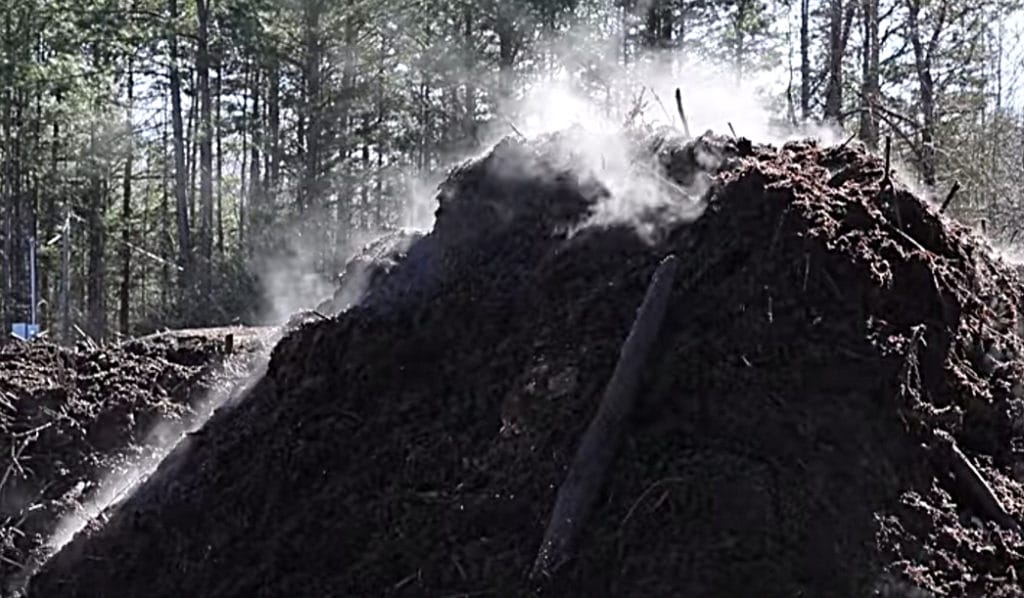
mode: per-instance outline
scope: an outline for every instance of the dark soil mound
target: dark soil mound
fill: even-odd
[[[162,444],[153,434],[179,434],[212,393],[243,375],[252,360],[260,353],[261,338],[240,334],[234,355],[225,360],[223,335],[161,335],[116,346],[64,348],[40,342],[10,345],[0,350],[0,581],[0,595],[8,595],[50,550],[48,545],[61,535],[61,525],[70,526],[74,515],[96,499],[104,477],[129,476],[134,467]]]
[[[331,320],[306,325],[277,345],[266,375],[236,409],[220,412],[99,530],[70,544],[34,581],[31,596],[511,596],[539,592],[553,596],[865,596],[1018,596],[1024,567],[1024,542],[1012,519],[1024,517],[1024,426],[1021,282],[988,248],[899,186],[885,184],[881,162],[857,150],[796,143],[777,149],[707,137],[719,170],[699,220],[666,226],[648,243],[627,226],[593,227],[568,234],[606,193],[552,160],[543,143],[507,143],[453,174],[441,191],[436,228],[367,296],[376,298]],[[656,264],[669,252],[680,258],[671,304],[655,352],[644,373],[641,402],[574,559],[543,584],[527,581],[558,487],[607,380]],[[678,182],[700,174],[686,165],[708,149],[654,145]],[[977,497],[979,479],[990,485],[1001,513]]]

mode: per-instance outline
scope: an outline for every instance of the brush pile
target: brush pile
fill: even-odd
[[[199,333],[191,335],[160,335],[119,345],[64,348],[41,342],[15,344],[0,349],[0,581],[0,596],[11,594],[52,548],[80,511],[113,485],[101,488],[104,478],[121,477],[127,486],[134,467],[167,442],[156,436],[182,433],[204,400],[243,374],[264,341],[251,334],[241,335],[231,357],[224,355],[223,336]]]
[[[436,226],[368,289],[366,300],[333,319],[308,323],[278,343],[266,374],[234,409],[220,411],[101,527],[79,537],[47,565],[32,582],[30,596],[511,596],[532,593],[554,596],[1020,596],[1024,562],[1024,353],[1021,279],[981,241],[887,177],[881,161],[854,147],[827,148],[805,141],[774,148],[706,135],[695,142],[642,144],[683,191],[704,176],[700,218],[668,220],[659,208],[635,220],[663,224],[652,234],[638,235],[635,223],[580,227],[609,191],[553,158],[546,141],[507,142],[454,172],[440,190]],[[641,377],[639,402],[572,558],[543,577],[530,576],[560,484],[607,383],[656,265],[669,253],[679,260],[665,318]]]

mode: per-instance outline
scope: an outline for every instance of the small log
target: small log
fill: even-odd
[[[675,91],[675,98],[677,111],[681,119],[684,133],[687,138],[692,138],[683,106],[681,93],[681,89],[677,87]]]
[[[666,312],[676,271],[676,258],[670,254],[659,265],[652,278],[631,330],[620,351],[619,358],[596,412],[581,440],[565,480],[559,488],[554,507],[530,575],[533,580],[548,575],[564,563],[577,540],[602,487],[608,470],[616,454],[625,423],[634,408],[642,371],[650,351],[657,337]]]
[[[232,355],[234,348],[234,334],[229,334],[225,335],[224,342],[224,353],[227,355]]]
[[[964,453],[960,450],[955,441],[948,433],[936,431],[936,438],[944,450],[945,456],[949,459],[950,467],[960,487],[981,514],[1003,527],[1010,529],[1020,529],[1020,525],[1004,507],[998,497],[983,477],[981,473]]]
[[[960,185],[958,181],[954,181],[954,182],[949,192],[940,207],[939,212],[942,213],[945,211],[950,204],[958,190],[960,189]]]

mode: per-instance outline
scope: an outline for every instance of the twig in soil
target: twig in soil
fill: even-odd
[[[661,108],[665,116],[667,122],[671,122],[672,118],[667,108],[656,91],[652,88],[650,91],[652,95],[655,99]]]
[[[19,438],[29,436],[33,434],[36,434],[47,429],[53,425],[53,422],[48,422],[48,423],[38,426],[35,428],[26,431],[13,433],[11,434],[11,438]]]
[[[624,127],[629,127],[643,111],[645,106],[644,97],[647,90],[647,86],[642,86],[640,92],[634,99],[632,107],[626,116],[624,123]]]
[[[676,108],[681,119],[684,133],[687,138],[692,138],[684,110],[682,100],[681,89],[677,87],[675,91]]]
[[[687,480],[683,478],[677,477],[669,477],[656,481],[647,487],[630,507],[619,526],[619,534],[621,535],[625,526],[633,516],[635,512],[648,496],[654,491],[662,486],[670,484],[683,483]]]
[[[31,431],[19,445],[16,450],[13,443],[10,445],[11,459],[0,481],[0,492],[9,480],[12,472],[17,471],[20,477],[25,477],[25,471],[19,460],[22,454],[28,446],[38,438],[38,431],[47,428],[52,424],[47,424],[35,430]]]
[[[19,569],[24,569],[24,564],[20,563],[1,554],[0,555],[0,561]]]
[[[731,122],[727,122],[727,124],[732,135],[734,139],[738,139],[739,137],[736,132],[736,131]]]
[[[6,393],[0,390],[0,405],[8,409],[13,412],[17,411],[13,404],[11,401],[11,397]]]
[[[931,255],[933,253],[929,251],[917,241],[911,237],[906,233],[900,229],[895,226],[888,224],[888,225],[892,230],[910,243],[916,248],[922,252],[927,255]]]
[[[506,123],[512,130],[521,140],[525,140],[526,137],[518,128],[508,116],[502,115],[503,121],[504,119]]]
[[[533,580],[548,575],[564,562],[572,549],[595,502],[608,470],[615,456],[625,423],[635,406],[641,373],[664,319],[674,280],[677,260],[672,254],[660,263],[653,276],[629,334],[621,348],[619,358],[597,410],[581,440],[565,480],[559,488],[552,513],[530,575]]]
[[[939,212],[942,213],[947,209],[960,187],[959,181],[954,181],[954,182],[944,201],[943,202],[940,207]]]
[[[950,461],[950,467],[960,485],[981,512],[990,519],[1004,527],[1012,529],[1019,529],[1020,525],[1004,507],[998,497],[968,457],[960,450],[952,436],[943,431],[937,431],[935,435],[936,439],[944,448]]]
[[[845,148],[857,137],[857,133],[853,133],[845,140],[838,146],[841,150]]]
[[[77,333],[85,339],[89,347],[94,350],[98,348],[98,345],[93,338],[89,335],[76,324],[72,324],[73,327]]]
[[[393,592],[399,590],[411,583],[418,578],[422,574],[422,570],[418,570],[418,571],[404,578],[395,584],[392,588]]]

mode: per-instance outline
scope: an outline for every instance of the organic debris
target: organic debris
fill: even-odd
[[[705,135],[684,145],[652,143],[663,172],[704,176],[711,188],[696,198],[701,217],[664,220],[657,209],[620,223],[580,227],[609,191],[552,156],[552,140],[502,142],[488,156],[459,168],[440,189],[436,226],[367,290],[366,300],[331,320],[312,320],[277,345],[265,376],[233,410],[220,412],[99,528],[69,544],[33,581],[31,596],[466,596],[543,594],[553,596],[1022,596],[1024,542],[1018,525],[1024,515],[1024,354],[1021,279],[981,241],[890,178],[887,164],[852,144],[831,149],[803,141],[776,148]],[[548,576],[530,577],[560,487],[598,404],[656,266],[669,253],[679,258],[668,310],[640,379],[639,402],[600,493],[566,562]],[[685,202],[691,185],[671,174]],[[637,223],[658,227],[656,235],[638,234]],[[713,166],[688,160],[711,153]]]
[[[10,595],[59,544],[69,539],[79,515],[86,517],[87,506],[100,500],[100,494],[126,490],[133,484],[138,464],[165,446],[168,439],[159,437],[183,432],[203,402],[215,392],[244,376],[265,340],[253,329],[227,332],[245,337],[238,355],[227,357],[221,334],[201,330],[193,334],[164,334],[119,345],[64,348],[41,342],[12,344],[0,350],[0,559],[0,596]],[[121,500],[124,496],[106,496],[107,500]],[[102,484],[119,477],[119,484]]]

